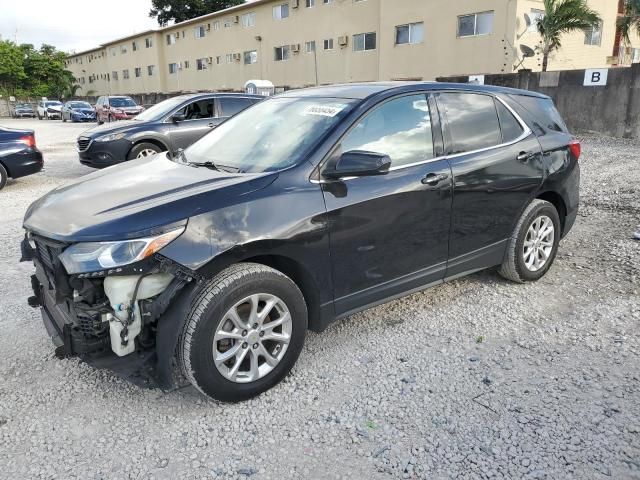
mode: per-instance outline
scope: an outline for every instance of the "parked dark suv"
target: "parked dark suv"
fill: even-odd
[[[260,96],[241,94],[208,93],[177,96],[154,105],[131,121],[99,126],[82,133],[77,139],[77,146],[81,163],[90,167],[100,168],[136,158],[146,157],[164,151],[174,152],[181,148],[186,148],[228,118],[264,98]]]
[[[483,269],[497,266],[504,277],[520,283],[540,279],[553,263],[561,237],[569,232],[577,215],[580,144],[571,136],[549,97],[526,91],[470,85],[426,83],[371,83],[317,88],[289,92],[263,101],[232,118],[174,158],[167,155],[132,161],[107,171],[90,174],[52,192],[30,206],[24,220],[23,258],[35,260],[32,305],[41,305],[45,325],[61,355],[77,355],[99,367],[107,367],[140,384],[170,385],[174,352],[185,375],[201,392],[221,400],[236,401],[254,396],[277,384],[291,369],[301,350],[307,329],[321,331],[332,321],[369,307]]]

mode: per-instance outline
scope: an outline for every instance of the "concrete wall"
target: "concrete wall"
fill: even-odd
[[[530,90],[544,93],[552,98],[571,131],[592,131],[611,136],[640,139],[640,64],[635,64],[630,67],[613,68],[608,70],[607,86],[583,86],[585,70],[573,70],[554,72],[523,72],[508,74],[485,75],[485,85],[497,85]],[[468,77],[456,76],[458,77],[440,77],[436,80],[462,83],[467,82]]]

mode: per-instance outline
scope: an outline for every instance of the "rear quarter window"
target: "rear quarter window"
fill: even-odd
[[[552,100],[548,98],[542,98],[523,95],[509,95],[510,98],[518,103],[527,110],[529,114],[533,117],[534,121],[546,130],[568,133],[568,129],[562,118],[556,108]]]
[[[502,135],[502,139],[504,143],[507,143],[516,140],[523,132],[523,128],[514,116],[502,102],[496,100],[496,107],[498,114]]]

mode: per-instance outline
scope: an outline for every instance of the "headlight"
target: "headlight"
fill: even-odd
[[[110,134],[102,136],[96,138],[95,141],[100,142],[106,142],[118,140],[123,138],[127,135],[124,133],[116,133],[114,134]]]
[[[144,259],[154,254],[174,240],[183,233],[186,227],[182,227],[156,236],[115,242],[91,242],[75,244],[66,249],[59,257],[68,274],[90,272],[124,266]]]

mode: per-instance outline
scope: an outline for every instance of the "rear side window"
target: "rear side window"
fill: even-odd
[[[495,103],[498,114],[502,135],[503,143],[511,142],[519,137],[523,132],[523,128],[506,106],[499,101],[497,99]]]
[[[552,100],[548,98],[543,98],[521,95],[511,95],[509,96],[523,106],[532,116],[537,123],[545,129],[560,132],[568,133],[568,129],[566,125],[555,107]]]
[[[245,98],[232,98],[228,97],[226,98],[218,98],[221,117],[230,117],[247,108],[255,102],[251,99]]]
[[[486,95],[467,93],[443,93],[438,96],[438,105],[442,109],[447,121],[451,145],[449,154],[462,153],[494,146],[502,144],[502,137],[496,109],[493,97]]]

